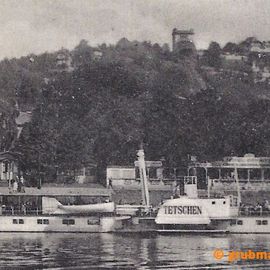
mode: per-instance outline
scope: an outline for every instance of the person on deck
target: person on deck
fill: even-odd
[[[255,212],[260,215],[262,215],[262,211],[263,209],[262,205],[258,202],[256,206],[255,207]]]
[[[26,205],[23,203],[21,206],[21,210],[24,215],[26,215]]]
[[[11,204],[10,206],[11,214],[14,215],[15,211],[14,210],[14,206]]]
[[[14,181],[13,188],[13,192],[17,192],[18,190],[18,182],[16,181]]]
[[[267,199],[266,201],[265,199],[264,204],[264,208],[269,211],[270,209],[270,205]]]
[[[22,175],[20,178],[20,182],[21,182],[23,186],[24,184],[24,179]]]
[[[20,193],[22,188],[21,182],[20,181],[16,182],[18,183],[18,188],[17,189],[18,193]]]
[[[14,189],[14,185],[15,181],[16,180],[12,179],[10,181],[10,190],[12,193]]]

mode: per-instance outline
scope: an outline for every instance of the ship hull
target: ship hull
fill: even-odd
[[[92,233],[99,232],[111,232],[120,227],[122,223],[115,217],[109,217],[87,216],[49,216],[44,215],[40,216],[31,216],[16,215],[12,216],[0,216],[0,232],[77,232],[75,233],[86,232]]]
[[[160,232],[182,232],[186,233],[193,232],[207,232],[205,233],[229,232],[229,227],[230,221],[228,220],[211,220],[209,224],[167,224],[159,225],[157,231]]]
[[[270,216],[243,216],[232,220],[231,225],[229,229],[231,233],[240,234],[270,234]]]

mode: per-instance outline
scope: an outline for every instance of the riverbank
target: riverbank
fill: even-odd
[[[117,204],[140,204],[142,198],[140,190],[114,189],[112,193],[112,200]],[[249,204],[253,205],[257,205],[258,203],[262,204],[266,200],[270,201],[270,196],[269,192],[263,191],[241,191],[241,198],[242,204],[249,205]],[[151,205],[156,206],[160,204],[160,202],[170,198],[172,195],[172,191],[156,190],[149,190],[150,201]],[[199,191],[199,195],[203,196],[207,196],[207,191]],[[226,195],[232,194],[237,196],[237,192],[227,192]],[[210,193],[214,196],[216,195],[220,195],[220,193]]]

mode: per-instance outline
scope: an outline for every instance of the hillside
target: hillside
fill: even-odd
[[[169,50],[167,45],[162,46],[145,42],[129,41],[123,38],[116,45],[92,47],[84,40],[71,51],[63,49],[54,53],[48,53],[1,61],[0,89],[4,93],[1,99],[3,103],[8,102],[9,115],[7,119],[14,125],[11,131],[15,132],[15,112],[32,110],[32,122],[25,125],[20,137],[16,142],[14,150],[22,152],[24,156],[24,171],[34,175],[40,170],[45,173],[45,181],[53,181],[56,170],[61,171],[67,170],[76,171],[86,164],[96,164],[101,179],[107,164],[125,165],[134,162],[136,149],[143,142],[147,158],[156,160],[164,157],[170,166],[186,165],[189,155],[196,155],[199,159],[210,160],[233,154],[240,155],[250,152],[260,155],[269,155],[269,115],[268,84],[255,84],[250,73],[246,76],[246,70],[226,69],[222,66],[214,67],[194,55],[184,56],[180,54],[176,55]],[[245,63],[245,68],[250,69],[250,63]],[[221,57],[221,51],[215,57]]]

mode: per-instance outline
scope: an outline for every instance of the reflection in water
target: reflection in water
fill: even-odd
[[[270,251],[270,235],[173,235],[175,234],[150,236],[107,234],[71,234],[67,233],[59,234],[50,233],[44,234],[22,233],[1,233],[0,250],[0,269],[102,269],[210,269],[270,269],[270,261],[237,261],[229,264],[227,256],[220,260],[215,260],[212,254],[215,249],[223,249],[225,254],[230,250],[239,250],[246,251],[250,249],[254,251]]]

